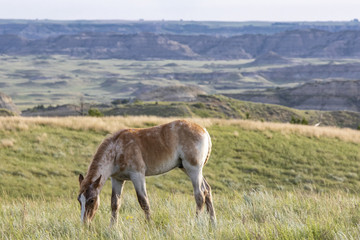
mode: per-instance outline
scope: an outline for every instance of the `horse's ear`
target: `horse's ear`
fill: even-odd
[[[95,180],[93,184],[92,184],[95,189],[99,187],[100,182],[102,175],[100,175],[97,180]]]
[[[79,182],[80,186],[81,184],[84,179],[83,175],[81,173],[79,176]]]

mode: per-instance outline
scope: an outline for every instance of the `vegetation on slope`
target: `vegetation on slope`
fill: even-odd
[[[131,183],[126,183],[120,215],[120,222],[116,229],[108,228],[110,216],[110,182],[106,185],[101,195],[102,203],[94,225],[90,229],[80,228],[76,197],[78,189],[77,174],[85,172],[98,144],[108,133],[124,127],[147,127],[170,121],[171,119],[150,117],[66,118],[15,118],[0,118],[0,234],[2,238],[23,238],[27,236],[35,238],[98,238],[105,239],[132,238],[139,239],[148,238],[167,239],[237,238],[288,239],[297,238],[330,239],[341,236],[357,238],[360,234],[357,225],[360,220],[360,215],[356,208],[360,201],[356,193],[360,190],[358,170],[360,162],[360,132],[355,130],[256,122],[252,121],[209,119],[192,119],[206,127],[212,137],[213,147],[211,157],[203,172],[213,189],[218,218],[217,228],[210,227],[206,214],[195,220],[195,204],[189,179],[178,168],[164,175],[147,178],[147,186],[153,213],[153,222],[146,224]]]
[[[314,125],[320,122],[325,126],[332,126],[356,128],[360,122],[360,113],[341,111],[323,111],[299,110],[282,106],[269,104],[256,103],[241,101],[220,95],[199,95],[196,102],[138,102],[131,104],[118,105],[114,108],[108,110],[104,110],[105,115],[109,116],[118,115],[125,116],[130,115],[135,116],[148,115],[164,117],[200,117],[204,118],[247,119],[262,121],[281,122],[285,123],[289,122],[293,119],[299,119],[303,120],[311,125]]]
[[[273,189],[291,189],[299,186],[303,188],[315,191],[327,191],[333,189],[345,189],[351,192],[356,192],[360,190],[358,173],[360,152],[357,143],[340,140],[340,136],[333,138],[320,135],[321,131],[314,127],[293,127],[288,125],[280,126],[283,130],[277,130],[269,128],[265,130],[254,130],[241,123],[228,125],[215,122],[207,127],[212,137],[213,147],[212,156],[204,171],[209,180],[212,184],[215,192],[239,191],[262,188]],[[70,123],[64,127],[38,122],[29,123],[25,120],[7,124],[7,119],[2,119],[3,124],[0,131],[1,147],[0,158],[2,163],[0,172],[1,176],[0,183],[3,191],[12,196],[38,197],[42,196],[46,198],[57,197],[76,192],[77,186],[76,176],[80,173],[84,173],[98,145],[108,132],[101,128],[84,130],[80,129],[73,129]],[[186,178],[181,171],[176,170],[169,174],[149,179],[151,188],[156,188],[166,191],[178,191],[185,192],[191,189]],[[135,127],[157,125],[155,120],[133,122],[129,119],[127,124]],[[72,118],[86,129],[86,122],[88,118]],[[301,132],[297,129],[307,128],[315,133],[309,136],[305,130]],[[349,132],[354,135],[352,141],[356,140],[360,133],[354,130]],[[111,120],[121,122],[122,118],[114,118]],[[99,125],[106,124],[99,121]],[[255,123],[261,126],[263,123]],[[291,130],[286,131],[286,127]]]
[[[0,116],[14,116],[16,115],[12,112],[6,109],[0,108]]]

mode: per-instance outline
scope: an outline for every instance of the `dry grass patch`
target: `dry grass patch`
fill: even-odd
[[[239,126],[244,129],[248,130],[252,130],[265,131],[267,130],[280,132],[285,135],[290,134],[298,134],[304,136],[317,138],[321,137],[336,138],[348,142],[360,143],[360,131],[347,128],[327,127],[318,127],[302,125],[298,125],[286,123],[278,123],[264,122],[245,120],[228,120],[212,119],[212,124],[225,125],[232,125]]]
[[[15,140],[13,139],[4,139],[0,140],[0,146],[3,147],[8,147],[6,148],[12,147],[14,146]]]
[[[47,140],[48,136],[47,133],[42,133],[42,134],[36,137],[36,140],[40,143],[46,140]]]
[[[31,118],[17,117],[0,117],[0,130],[27,130],[29,127],[37,125],[48,125],[56,127],[63,127],[78,130],[83,130],[104,131],[110,133],[125,128],[131,128],[148,127],[166,123],[177,119],[179,118],[164,118],[152,116],[132,116],[128,117],[114,116],[112,117],[103,117],[99,118],[89,117],[68,117],[60,118],[38,117]],[[298,134],[303,136],[319,138],[320,137],[336,138],[348,142],[360,143],[360,131],[346,128],[326,127],[316,127],[312,126],[296,125],[285,123],[276,123],[245,120],[234,119],[230,120],[205,118],[188,118],[188,120],[195,122],[205,127],[210,127],[214,125],[229,126],[238,126],[247,130],[270,131],[275,131],[280,132],[285,135],[290,134]]]

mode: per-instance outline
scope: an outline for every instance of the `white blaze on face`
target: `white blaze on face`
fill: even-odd
[[[84,221],[85,209],[86,199],[84,195],[85,194],[81,194],[80,198],[81,208],[81,219],[82,223]]]

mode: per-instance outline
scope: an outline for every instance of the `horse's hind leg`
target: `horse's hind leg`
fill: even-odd
[[[196,212],[197,216],[202,210],[205,203],[206,205],[207,211],[209,214],[212,221],[215,222],[216,220],[215,210],[213,204],[212,199],[211,188],[210,186],[202,175],[202,169],[195,169],[197,168],[192,166],[188,166],[185,168],[181,168],[190,178],[192,182],[194,190],[194,194],[197,206],[197,210]]]
[[[150,220],[150,208],[149,201],[147,195],[146,188],[145,175],[141,173],[135,173],[130,176],[132,182],[133,182],[136,192],[138,200],[139,203],[142,209],[144,210],[145,214],[147,220]]]
[[[111,223],[112,225],[116,223],[117,223],[118,217],[118,211],[120,207],[121,203],[121,193],[122,193],[125,181],[120,181],[113,178],[111,178],[112,183],[112,187],[111,206],[112,212]]]
[[[195,199],[197,207],[196,210],[196,214],[198,217],[198,215],[202,210],[205,203],[205,197],[203,183],[202,169],[198,166],[192,166],[189,164],[185,164],[184,169],[182,169],[190,178],[193,186],[194,194]]]
[[[205,202],[207,209],[207,211],[210,215],[211,220],[214,222],[216,221],[215,209],[214,208],[212,200],[211,188],[210,186],[207,182],[205,178],[203,178],[203,188],[206,190],[204,191],[205,197]]]

